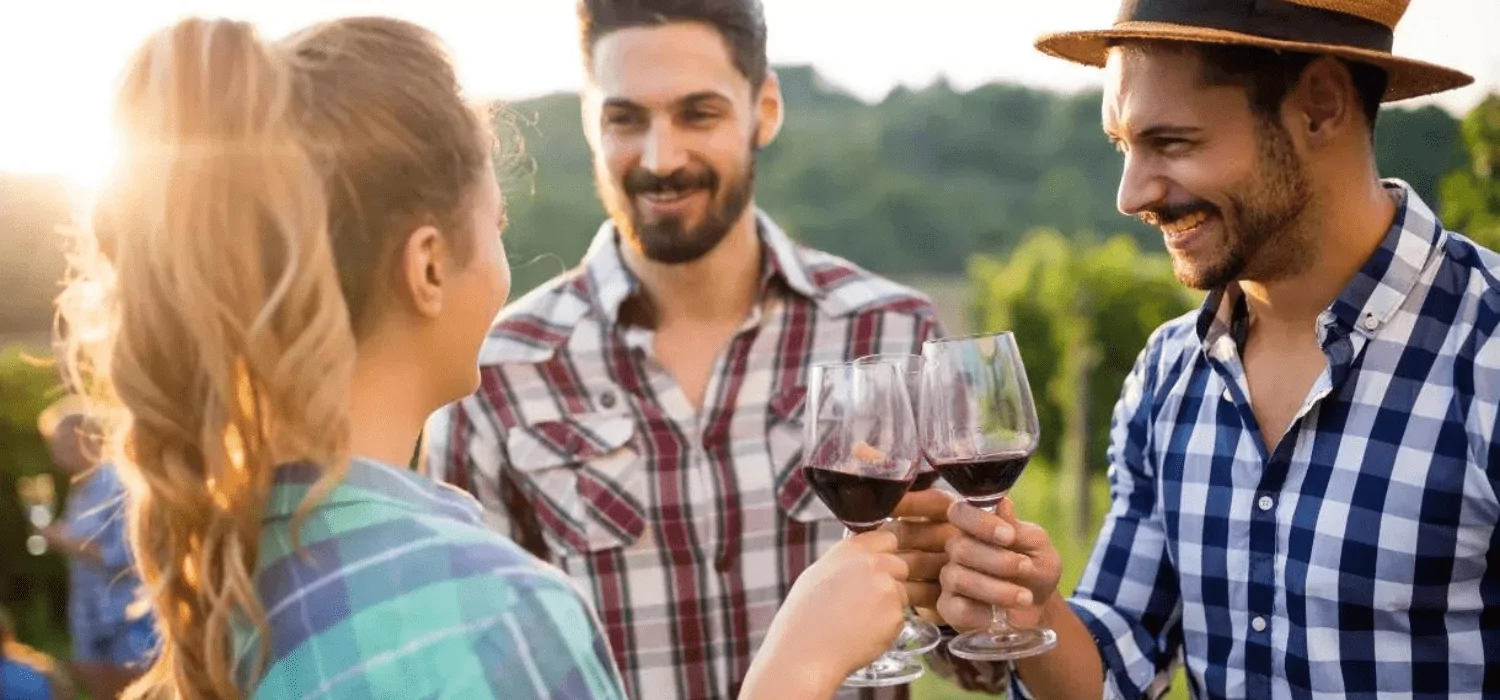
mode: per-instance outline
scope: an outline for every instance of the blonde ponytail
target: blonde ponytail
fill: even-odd
[[[125,141],[119,177],[100,206],[96,227],[113,245],[114,295],[118,326],[107,374],[131,418],[122,451],[134,484],[130,535],[165,638],[159,657],[130,697],[239,698],[230,626],[245,619],[262,628],[266,620],[252,581],[264,503],[275,463],[291,459],[313,460],[330,468],[328,480],[338,479],[347,435],[345,404],[355,345],[334,265],[321,177],[303,148],[294,106],[297,87],[288,63],[264,45],[249,24],[191,19],[153,37],[136,58],[124,80],[118,117]]]

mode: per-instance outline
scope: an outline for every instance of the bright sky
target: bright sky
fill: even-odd
[[[318,20],[349,14],[385,14],[415,21],[439,33],[453,49],[465,86],[475,95],[514,98],[577,88],[581,75],[572,0],[60,0],[5,0],[0,8],[0,116],[0,170],[59,173],[86,184],[106,170],[111,140],[108,119],[113,86],[125,59],[145,35],[188,13],[254,20],[270,36],[278,36]],[[1051,30],[1106,27],[1118,7],[1116,0],[766,0],[772,63],[811,63],[833,82],[873,101],[898,84],[922,86],[943,74],[960,89],[996,80],[1072,89],[1096,85],[1098,72],[1045,57],[1030,48],[1034,36]],[[1440,104],[1459,112],[1475,104],[1485,92],[1500,90],[1500,0],[1415,0],[1397,32],[1396,53],[1454,66],[1476,76],[1478,85],[1437,99]]]

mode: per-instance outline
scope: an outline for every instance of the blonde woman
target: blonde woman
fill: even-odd
[[[494,177],[487,117],[464,105],[450,63],[433,37],[416,26],[387,19],[348,19],[322,24],[270,45],[241,22],[188,20],[150,38],[127,69],[117,111],[125,142],[119,169],[100,201],[61,304],[79,378],[121,411],[113,452],[131,494],[131,536],[164,638],[157,660],[126,696],[156,698],[619,698],[620,682],[594,615],[561,576],[484,527],[475,501],[403,469],[427,414],[476,390],[478,347],[509,291],[502,198]],[[883,651],[901,624],[905,568],[888,533],[872,533],[831,552],[799,580],[746,680],[742,698],[830,697],[842,678]]]

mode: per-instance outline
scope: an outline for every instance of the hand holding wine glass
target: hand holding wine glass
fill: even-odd
[[[1013,334],[1001,333],[930,341],[924,345],[920,424],[924,452],[938,473],[972,505],[991,513],[1020,477],[1037,446],[1041,433],[1027,377]],[[960,658],[989,661],[1011,660],[1043,653],[1055,647],[1058,637],[1051,629],[1020,629],[1010,625],[1002,608],[992,605],[990,627],[961,635],[950,642],[949,651]]]
[[[948,542],[949,559],[941,574],[942,589],[937,608],[947,623],[960,630],[981,629],[990,625],[993,605],[1005,608],[1008,619],[1026,626],[1035,626],[1043,620],[1045,608],[1057,592],[1061,577],[1061,558],[1049,535],[1040,525],[1016,518],[1013,501],[1003,498],[995,514],[957,501],[949,509],[948,522],[959,530]]]
[[[739,697],[830,697],[850,674],[885,653],[903,625],[902,608],[905,602],[906,562],[896,555],[897,539],[891,532],[875,531],[847,537],[824,554],[798,578],[775,616]]]

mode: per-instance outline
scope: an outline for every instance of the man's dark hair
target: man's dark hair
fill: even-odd
[[[1202,58],[1204,67],[1203,81],[1212,86],[1240,86],[1245,88],[1252,108],[1260,118],[1275,119],[1282,103],[1310,64],[1318,58],[1318,54],[1277,50],[1260,47],[1168,41],[1142,41],[1130,40],[1117,44],[1127,50],[1164,49],[1170,51],[1194,51]],[[1372,65],[1340,58],[1350,72],[1372,139],[1383,95],[1389,78],[1384,70]]]
[[[583,56],[586,69],[592,74],[592,53],[597,40],[613,31],[638,27],[654,27],[681,22],[697,22],[711,26],[723,37],[735,66],[750,82],[753,88],[758,90],[768,74],[767,45],[767,32],[761,0],[579,0],[578,8]]]

